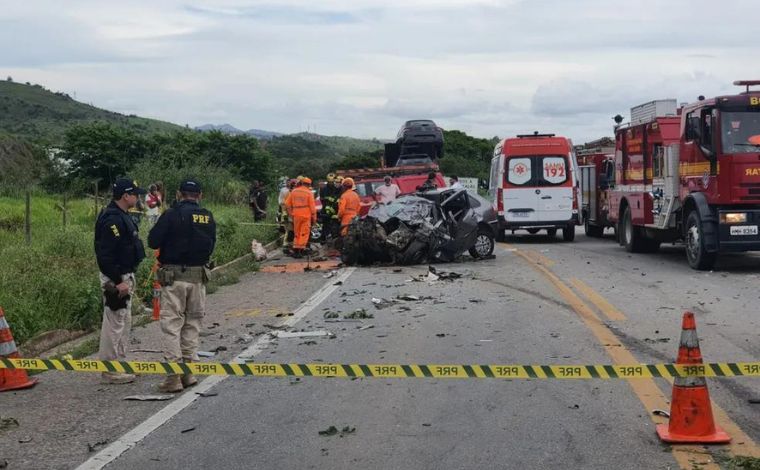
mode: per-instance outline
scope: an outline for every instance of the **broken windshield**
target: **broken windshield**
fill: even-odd
[[[722,147],[723,153],[731,154],[742,153],[753,153],[760,152],[760,112],[744,111],[722,112]]]

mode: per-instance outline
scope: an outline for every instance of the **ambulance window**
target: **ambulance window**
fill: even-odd
[[[514,185],[524,185],[528,183],[532,180],[532,165],[531,158],[510,158],[509,163],[507,177],[508,182]]]
[[[568,178],[568,174],[566,160],[564,157],[556,156],[558,157],[543,157],[542,168],[542,179],[547,183],[551,185],[556,185],[564,183]]]

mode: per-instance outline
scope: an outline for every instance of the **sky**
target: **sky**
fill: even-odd
[[[734,79],[760,79],[760,2],[753,0],[628,0],[622,3],[608,0],[305,0],[255,1],[133,0],[116,2],[97,0],[0,0],[0,75],[62,91],[101,108],[194,126],[228,123],[241,129],[255,128],[288,133],[305,131],[365,138],[392,138],[404,120],[433,118],[444,129],[458,129],[479,137],[507,136],[535,131],[558,133],[580,143],[612,134],[613,115],[629,116],[630,107],[656,99],[675,98],[682,102],[696,101],[696,97],[735,93]]]

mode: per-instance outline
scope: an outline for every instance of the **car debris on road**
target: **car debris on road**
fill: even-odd
[[[389,203],[375,205],[364,218],[357,218],[351,224],[343,245],[342,260],[347,265],[368,265],[378,263],[389,263],[406,265],[428,262],[452,262],[468,251],[474,258],[491,256],[494,251],[497,219],[491,203],[465,190],[440,189],[401,197]]]

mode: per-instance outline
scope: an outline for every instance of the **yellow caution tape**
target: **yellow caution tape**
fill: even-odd
[[[720,363],[708,363],[696,365],[661,364],[607,365],[477,365],[455,364],[343,364],[317,363],[308,364],[286,363],[221,363],[207,362],[179,363],[123,361],[32,359],[16,359],[0,358],[0,369],[51,370],[78,372],[121,372],[143,374],[183,374],[268,377],[327,377],[350,378],[358,377],[395,378],[521,379],[623,379],[669,377],[709,377],[760,376],[760,362]]]

